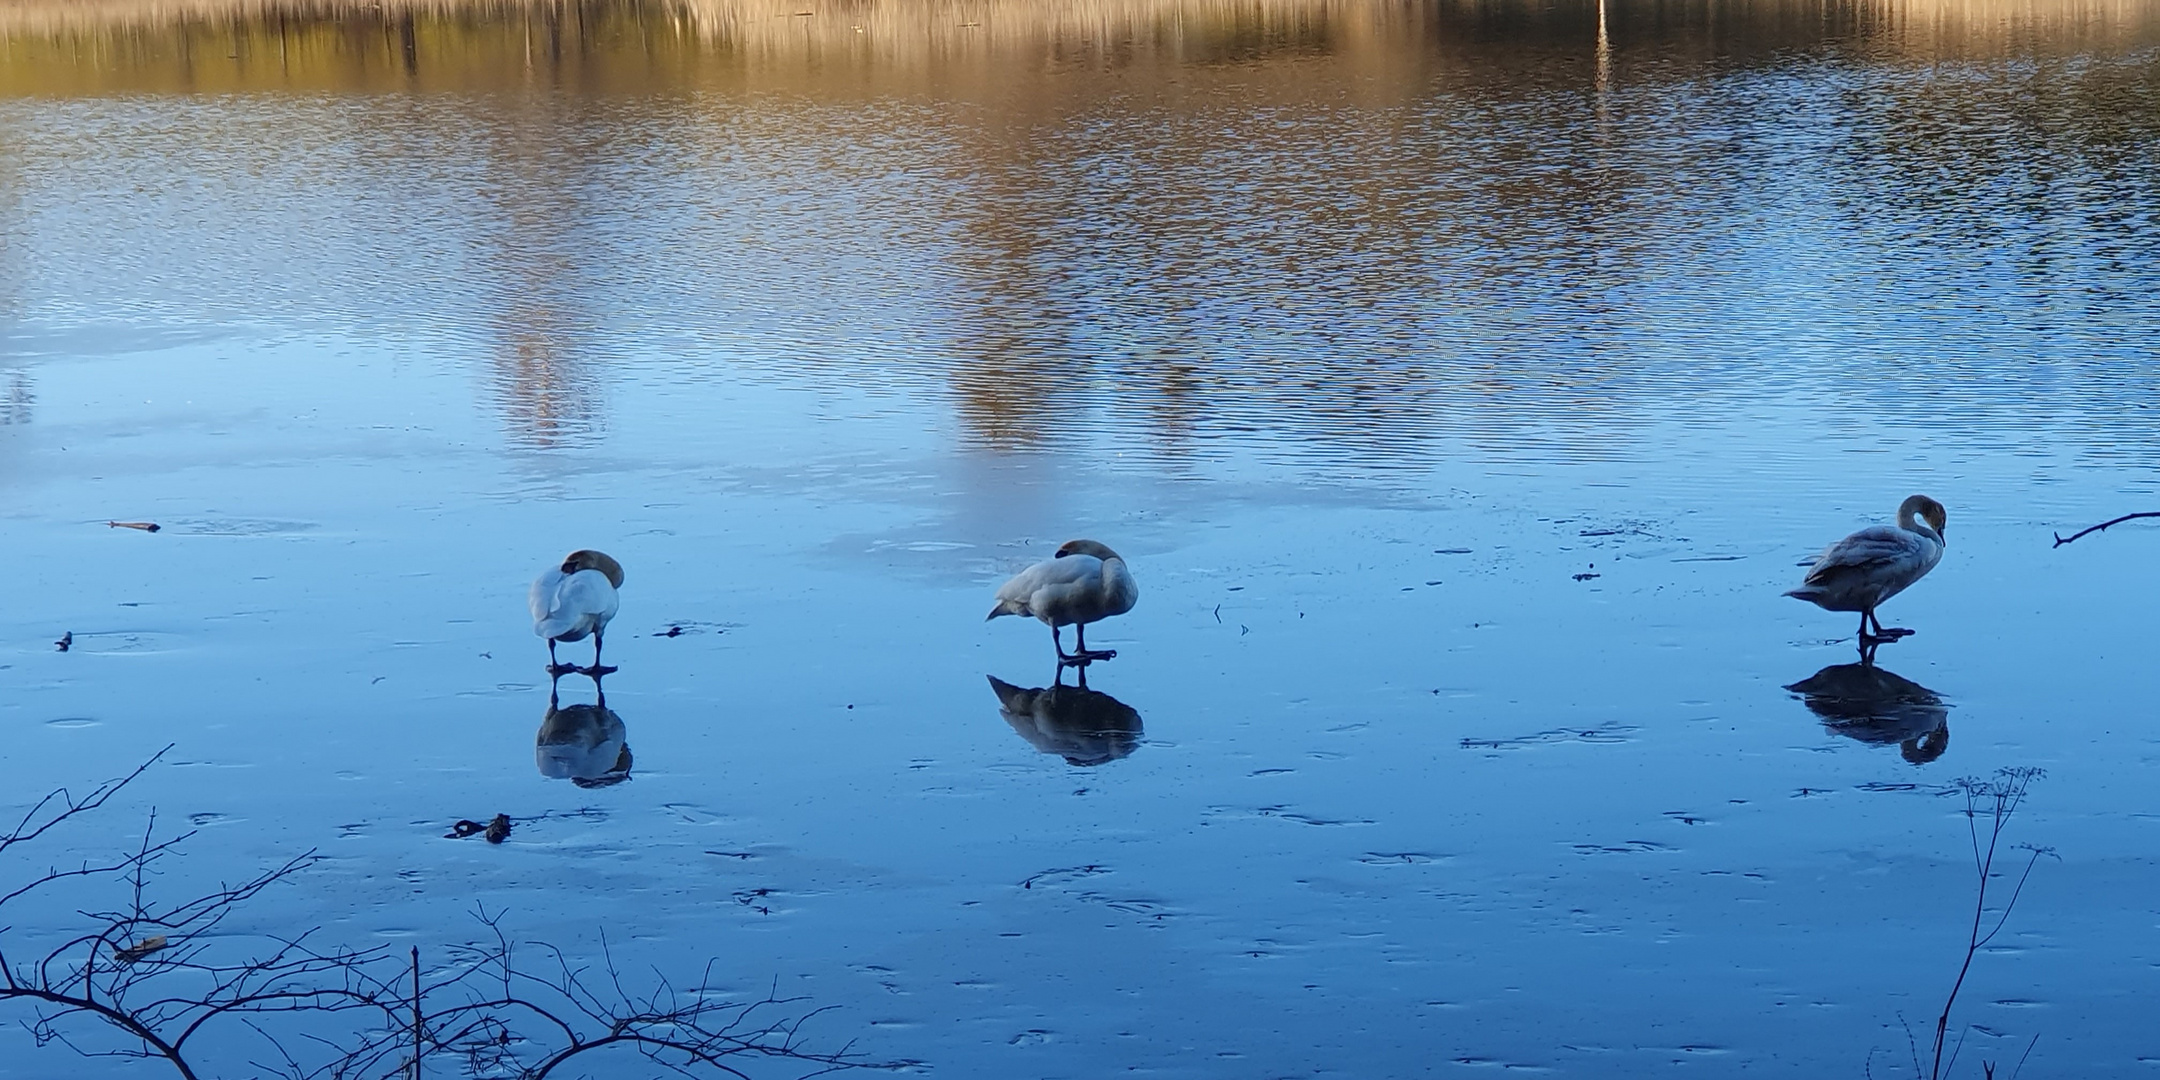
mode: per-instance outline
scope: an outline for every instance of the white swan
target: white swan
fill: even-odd
[[[1893,640],[1913,632],[1902,628],[1883,629],[1874,609],[1927,574],[1941,559],[1945,549],[1946,512],[1941,503],[1924,495],[1912,495],[1899,506],[1897,527],[1878,526],[1858,531],[1829,547],[1812,565],[1801,587],[1785,593],[1832,611],[1858,611],[1861,615],[1860,637],[1862,642]]]
[[[536,634],[549,642],[550,674],[557,677],[566,673],[582,671],[590,675],[603,675],[616,670],[600,666],[603,631],[618,609],[618,591],[623,581],[623,569],[615,559],[596,550],[582,549],[569,554],[560,565],[545,571],[533,584],[529,599]],[[581,640],[590,634],[595,642],[593,667],[587,669],[556,663],[555,644]]]
[[[1137,601],[1138,588],[1123,558],[1102,543],[1081,539],[1063,543],[1052,559],[1028,567],[1002,585],[996,593],[996,604],[985,620],[1005,615],[1031,616],[1049,625],[1061,664],[1074,664],[1114,658],[1115,650],[1088,651],[1084,641],[1085,624],[1130,611]],[[1077,652],[1068,656],[1063,649],[1060,632],[1063,625],[1077,625]]]

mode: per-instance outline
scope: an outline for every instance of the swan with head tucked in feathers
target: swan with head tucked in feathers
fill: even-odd
[[[1137,585],[1124,559],[1104,544],[1081,538],[1064,543],[1051,559],[1028,567],[1003,584],[996,593],[996,604],[986,619],[1007,615],[1031,616],[1052,628],[1054,646],[1062,664],[1077,664],[1113,658],[1116,650],[1089,651],[1084,641],[1084,625],[1130,611],[1137,601]],[[1077,651],[1069,655],[1063,650],[1060,632],[1064,625],[1076,625]]]
[[[1813,563],[1801,586],[1785,593],[1831,611],[1860,612],[1860,639],[1864,648],[1868,643],[1893,640],[1913,633],[1903,628],[1884,629],[1875,614],[1875,608],[1919,580],[1937,565],[1945,551],[1946,510],[1941,503],[1927,496],[1916,494],[1905,499],[1898,509],[1898,526],[1877,526],[1857,531],[1828,548]]]
[[[599,677],[616,669],[600,666],[604,629],[618,610],[618,591],[623,581],[623,569],[616,560],[597,550],[581,549],[568,555],[559,566],[551,567],[533,583],[529,599],[536,634],[548,641],[551,675],[556,676],[576,671]],[[556,643],[580,641],[589,635],[595,640],[593,666],[584,669],[556,662],[555,651]]]

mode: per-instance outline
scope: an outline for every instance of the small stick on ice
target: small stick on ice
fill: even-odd
[[[2079,531],[2068,537],[2064,537],[2058,533],[2054,535],[2054,546],[2058,547],[2076,540],[2092,532],[2103,531],[2111,526],[2135,519],[2160,517],[2160,512],[2138,512],[2125,515]]]

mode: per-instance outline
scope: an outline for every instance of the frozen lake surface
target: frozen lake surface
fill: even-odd
[[[12,573],[0,619],[0,770],[8,809],[172,753],[98,816],[0,858],[0,883],[127,847],[149,813],[196,828],[166,887],[238,878],[312,847],[327,860],[253,902],[231,928],[436,950],[468,938],[480,903],[524,937],[693,978],[707,956],[731,985],[827,1005],[806,1037],[950,1077],[1730,1076],[1907,1076],[1964,958],[1976,882],[1955,779],[2043,767],[2005,839],[2052,848],[1961,992],[1962,1076],[2031,1051],[2027,1076],[2135,1076],[2160,1064],[2152,1007],[2160,948],[2160,666],[2151,661],[2160,531],[2137,522],[2055,549],[2050,535],[2160,504],[2160,4],[1763,6],[1532,6],[1119,2],[1039,17],[1014,4],[509,8],[467,15],[201,13],[186,20],[0,15],[0,536]],[[537,738],[550,692],[523,595],[538,572],[579,546],[607,550],[628,569],[605,692],[621,730],[588,732],[603,786],[545,777],[597,767]],[[1856,670],[1851,619],[1783,598],[1812,553],[1922,491],[1948,505],[1947,557],[1883,616],[1919,632]],[[1040,625],[982,621],[997,582],[1077,535],[1109,542],[1134,566],[1141,602],[1089,638],[1120,653],[1062,692]],[[0,1078],[159,1075],[32,1044],[6,1016]],[[70,933],[70,907],[10,907],[8,943]],[[441,838],[453,820],[520,821],[507,844]]]

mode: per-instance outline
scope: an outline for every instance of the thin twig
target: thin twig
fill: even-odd
[[[2021,1056],[2009,1080],[2016,1080],[2017,1076],[2022,1072],[2022,1068],[2040,1037],[2040,1033],[2036,1032]]]
[[[2111,526],[2135,519],[2160,517],[2160,512],[2138,512],[2125,515],[2079,531],[2066,538],[2058,533],[2054,534],[2054,546],[2058,547],[2076,540],[2090,533],[2105,530]]]

